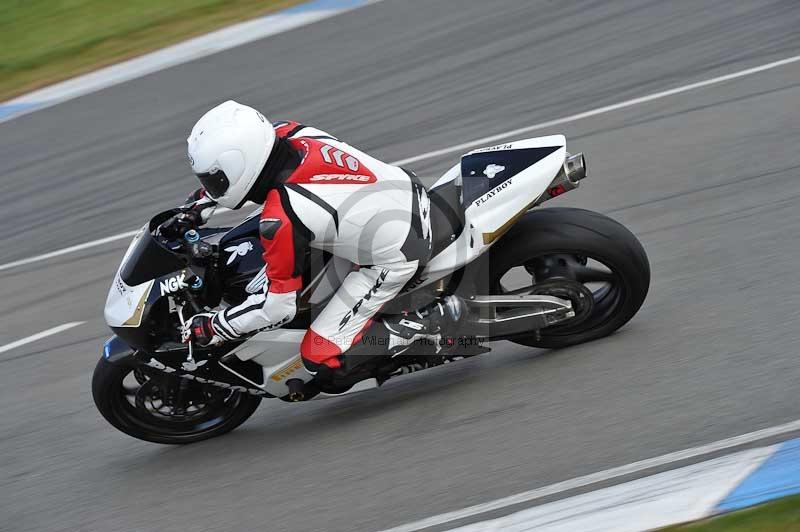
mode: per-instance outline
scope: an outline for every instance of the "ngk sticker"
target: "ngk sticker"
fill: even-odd
[[[162,296],[173,293],[188,287],[188,284],[185,282],[186,274],[187,273],[183,272],[176,276],[172,277],[160,282],[160,292]]]

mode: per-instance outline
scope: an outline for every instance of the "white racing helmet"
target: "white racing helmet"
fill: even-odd
[[[263,115],[253,108],[229,100],[211,109],[200,118],[193,128],[187,140],[189,161],[195,174],[205,189],[208,196],[215,200],[219,205],[233,209],[241,207],[264,167],[272,150],[276,136],[272,125]]]

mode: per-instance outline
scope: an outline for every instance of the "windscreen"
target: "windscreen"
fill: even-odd
[[[144,230],[135,245],[131,250],[120,271],[120,276],[123,282],[130,286],[135,286],[181,269],[185,266],[185,261],[181,257],[160,244],[156,240],[149,231]]]

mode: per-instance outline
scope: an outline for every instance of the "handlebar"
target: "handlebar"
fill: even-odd
[[[151,220],[150,229],[153,235],[162,239],[161,243],[168,249],[174,253],[187,255],[193,258],[205,258],[213,254],[213,247],[202,240],[197,230],[199,225],[196,217],[188,214],[195,212],[190,208],[174,208],[159,214]]]

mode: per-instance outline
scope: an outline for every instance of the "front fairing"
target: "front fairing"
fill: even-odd
[[[142,247],[142,243],[147,241],[145,235],[149,236],[147,224],[134,236],[116,273],[108,293],[104,309],[104,316],[107,324],[111,327],[139,327],[142,320],[144,305],[154,283],[154,279],[148,279],[138,284],[130,285],[123,280],[122,272],[126,269],[131,270],[130,265],[136,263],[137,251]]]
[[[126,252],[109,289],[104,310],[105,323],[122,339],[134,348],[148,350],[175,339],[177,328],[177,319],[169,296],[187,288],[188,282],[196,276],[202,278],[203,287],[193,295],[201,307],[212,308],[221,303],[226,306],[241,304],[251,293],[247,290],[248,284],[264,266],[257,216],[250,216],[234,228],[204,228],[200,230],[201,237],[215,248],[214,257],[206,262],[188,259],[188,254],[170,250],[174,243],[161,241],[152,235],[157,233],[157,225],[164,222],[173,211],[157,215],[135,235]],[[303,274],[305,283],[316,277],[329,258],[315,249],[306,260],[306,270]],[[319,290],[304,291],[298,303],[298,314],[289,327],[307,326],[310,319],[308,299]]]
[[[168,294],[186,287],[186,280],[193,276],[193,272],[188,269],[188,259],[177,253],[173,252],[156,240],[152,233],[154,227],[173,212],[168,211],[155,217],[136,234],[131,242],[115,275],[107,296],[104,312],[106,322],[112,330],[133,347],[140,348],[149,348],[153,337],[153,323],[143,326],[153,314],[155,308],[166,306],[159,303]],[[166,316],[169,308],[162,308],[154,312],[162,312]],[[154,325],[167,326],[166,322]],[[160,323],[166,320],[154,320]]]

